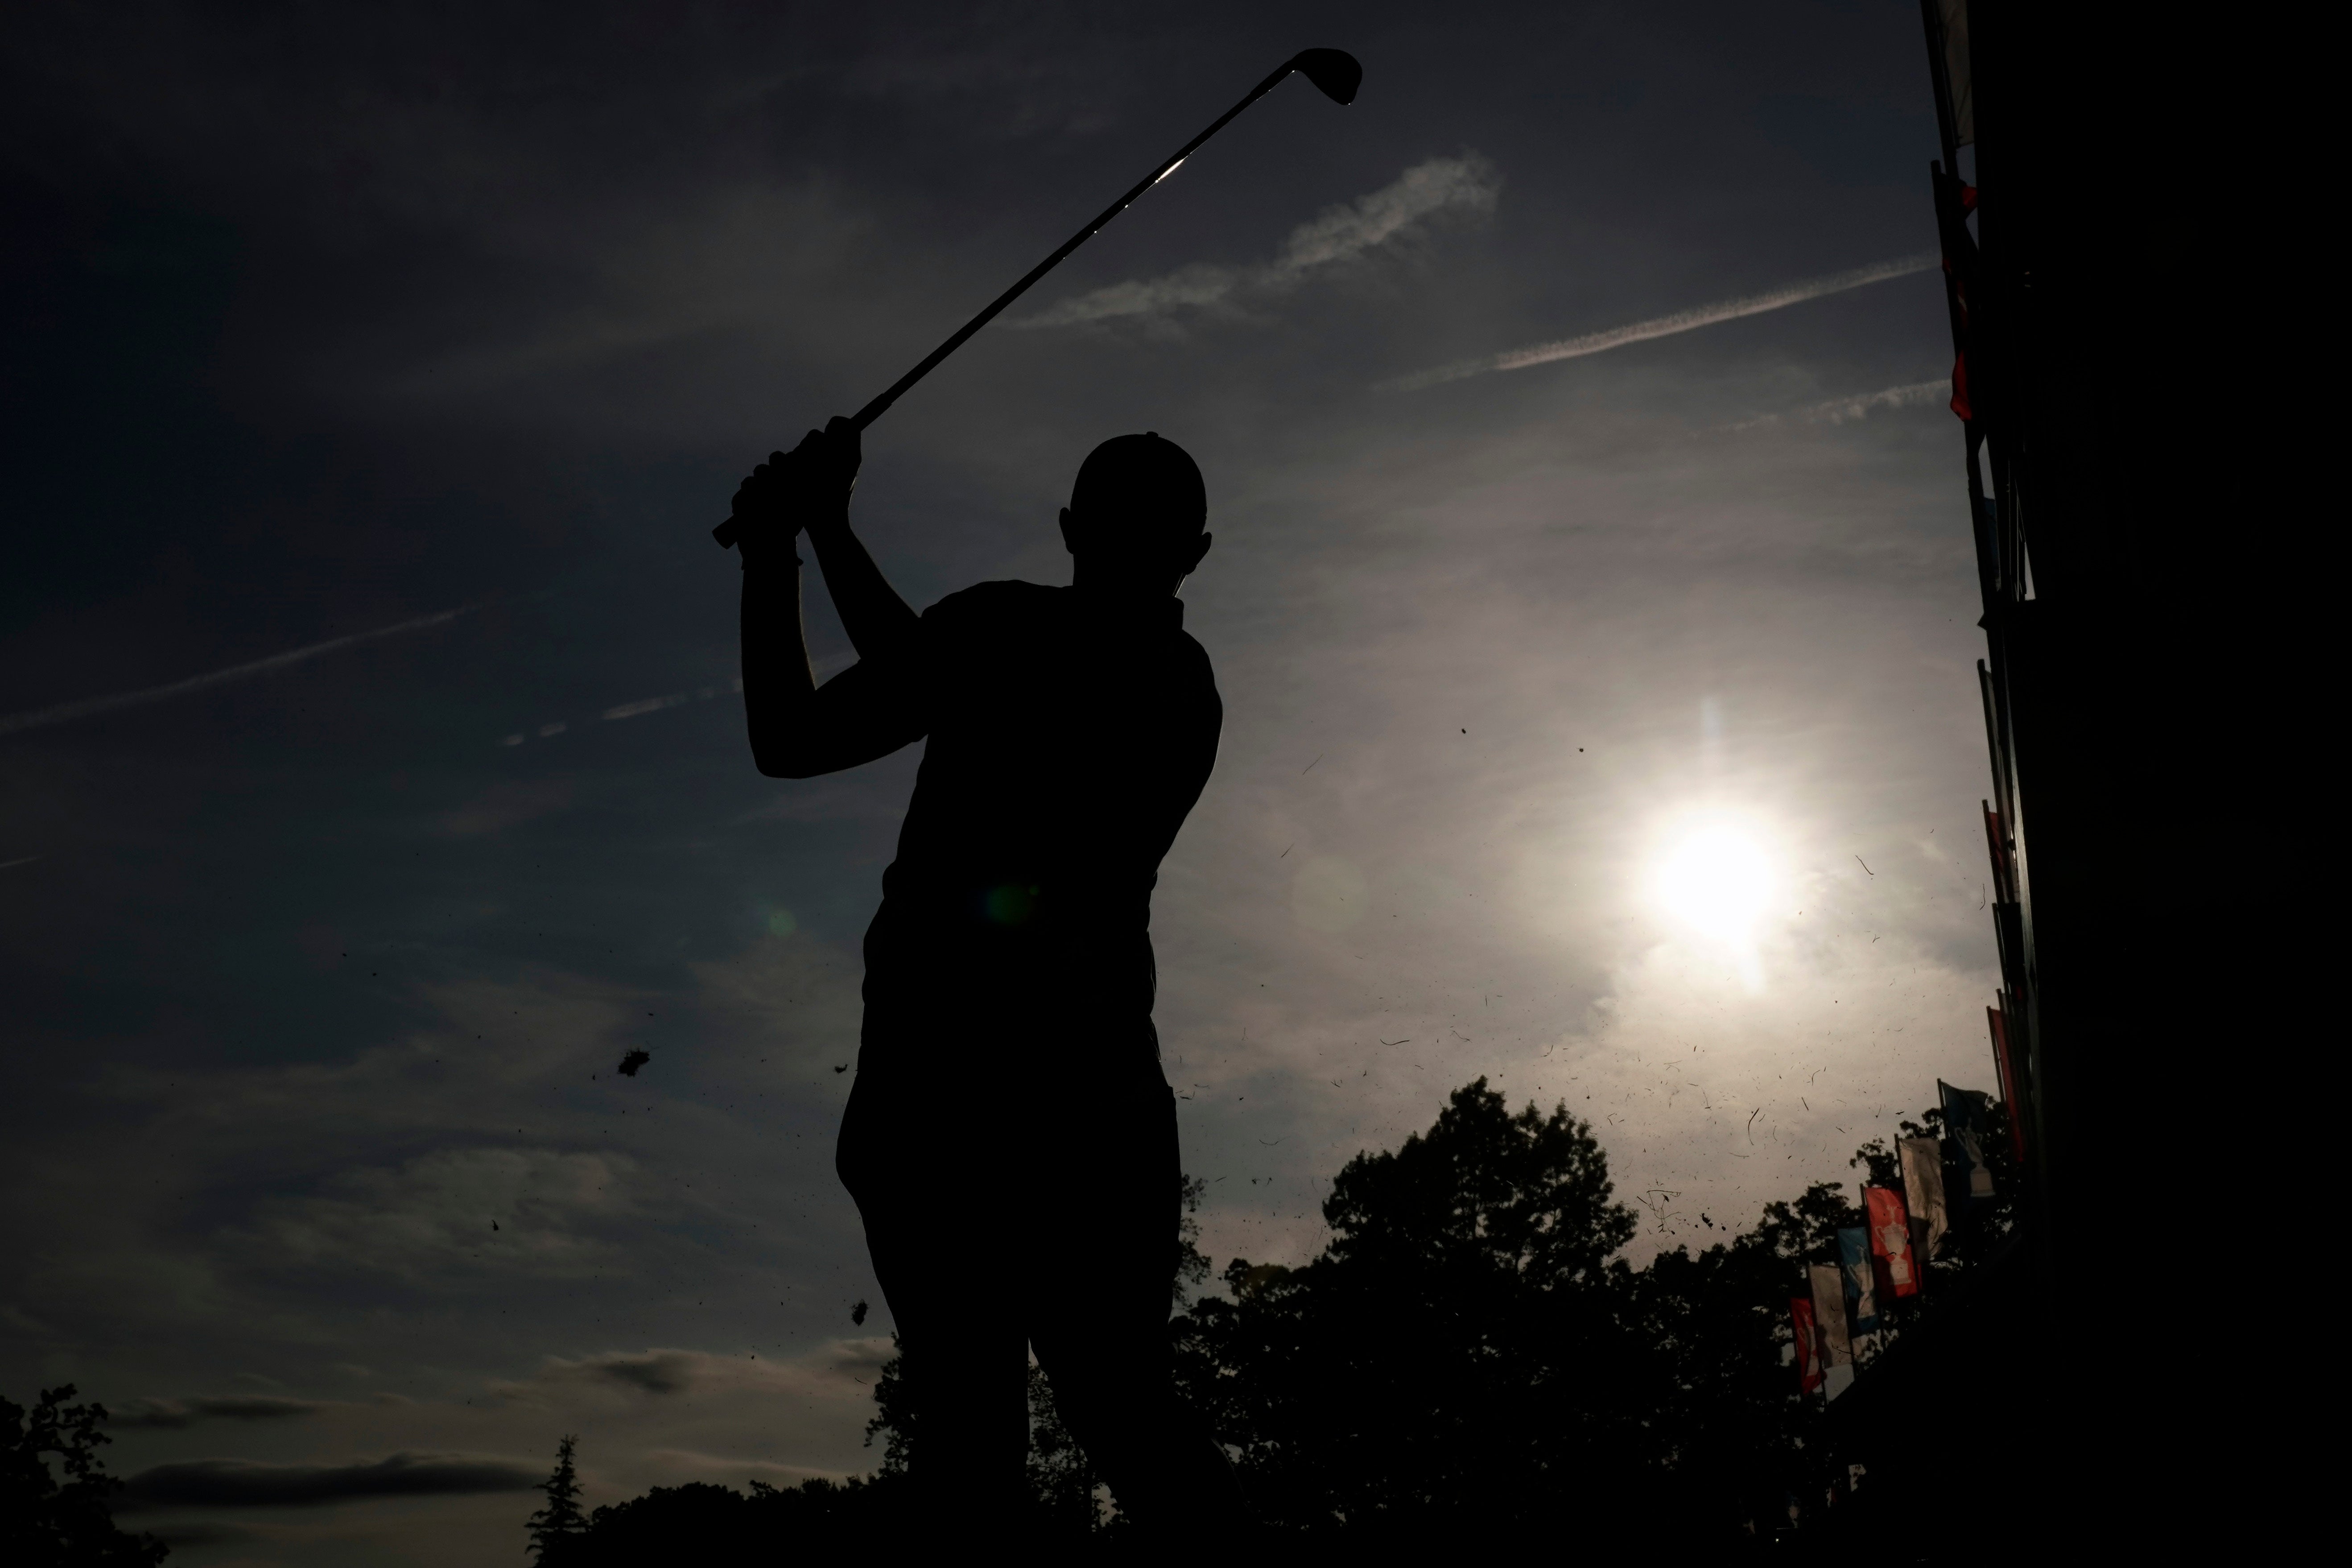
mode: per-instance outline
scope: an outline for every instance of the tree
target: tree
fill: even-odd
[[[1379,1546],[1517,1538],[1533,1528],[1653,1556],[1723,1550],[1831,1479],[1823,1401],[1800,1392],[1787,1302],[1806,1291],[1806,1266],[1835,1262],[1837,1231],[1865,1223],[1853,1188],[1825,1181],[1765,1207],[1756,1226],[1709,1247],[1664,1251],[1636,1270],[1620,1254],[1635,1229],[1633,1213],[1614,1200],[1604,1152],[1564,1107],[1512,1112],[1482,1079],[1455,1091],[1432,1128],[1392,1152],[1360,1153],[1339,1173],[1323,1209],[1333,1237],[1321,1256],[1297,1268],[1233,1259],[1222,1275],[1228,1294],[1199,1300],[1175,1324],[1183,1384],[1234,1456],[1255,1507],[1278,1527],[1377,1538]],[[1955,1212],[1954,1230],[1920,1295],[1879,1305],[1888,1341],[1966,1294],[1948,1288],[2004,1245],[2017,1179],[1998,1120],[1986,1144],[1997,1196]],[[1874,1142],[1853,1159],[1876,1184],[1901,1185],[1892,1150]],[[1903,1134],[1934,1136],[1941,1118],[1931,1110]]]
[[[573,1551],[589,1524],[578,1503],[581,1491],[574,1461],[577,1436],[565,1436],[560,1438],[556,1466],[548,1479],[538,1486],[547,1498],[547,1505],[533,1513],[526,1522],[532,1540],[528,1551],[538,1558],[541,1568],[556,1568],[573,1560]]]
[[[1835,1261],[1837,1231],[1864,1223],[1851,1186],[1823,1181],[1765,1207],[1753,1227],[1697,1251],[1679,1247],[1634,1269],[1622,1255],[1637,1228],[1633,1212],[1615,1199],[1604,1150],[1564,1106],[1513,1111],[1483,1079],[1455,1090],[1432,1127],[1392,1151],[1361,1152],[1341,1170],[1322,1209],[1332,1237],[1321,1256],[1297,1268],[1234,1258],[1220,1276],[1226,1293],[1194,1299],[1209,1270],[1192,1215],[1202,1185],[1188,1178],[1172,1330],[1181,1386],[1235,1458],[1255,1509],[1275,1527],[1395,1551],[1549,1537],[1621,1555],[1694,1557],[1738,1549],[1752,1525],[1786,1518],[1789,1497],[1815,1498],[1836,1473],[1822,1399],[1800,1391],[1787,1303],[1807,1290],[1806,1266]],[[574,1568],[657,1560],[730,1561],[763,1542],[873,1546],[912,1517],[898,1490],[920,1429],[919,1388],[900,1354],[884,1365],[866,1438],[887,1438],[880,1474],[870,1481],[735,1491],[705,1485],[662,1489],[595,1513]],[[1105,1529],[1091,1467],[1060,1420],[1047,1380],[1031,1366],[1029,1480],[1039,1541],[1074,1542]],[[2004,1245],[2019,1180],[1999,1121],[1986,1149],[1997,1195],[1959,1211],[1922,1295],[1879,1305],[1890,1339],[1966,1293],[1949,1289]],[[1892,1150],[1874,1141],[1852,1161],[1878,1184],[1900,1185]],[[1934,1136],[1941,1119],[1931,1110],[1902,1133]]]
[[[1097,1495],[1097,1477],[1082,1447],[1061,1420],[1049,1381],[1039,1365],[1032,1360],[1027,1371],[1030,1447],[1024,1469],[1031,1497],[1049,1533],[1091,1533],[1103,1527],[1102,1510]]]
[[[1838,1227],[1860,1223],[1859,1212],[1834,1184],[1816,1183],[1792,1201],[1769,1203],[1754,1229],[1695,1253],[1682,1247],[1656,1254],[1646,1268],[1627,1273],[1628,1317],[1655,1371],[1649,1427],[1656,1437],[1666,1491],[1686,1532],[1719,1542],[1732,1538],[1745,1521],[1778,1517],[1789,1494],[1813,1495],[1822,1403],[1802,1394],[1792,1368],[1793,1333],[1787,1309],[1790,1296],[1802,1294],[1805,1264],[1831,1260]]]
[[[1201,1300],[1177,1325],[1185,1389],[1236,1456],[1252,1501],[1273,1523],[1317,1531],[1376,1529],[1385,1541],[1580,1525],[1637,1513],[1657,1480],[1659,1444],[1644,1425],[1661,1377],[1627,1314],[1629,1270],[1613,1258],[1636,1229],[1632,1211],[1614,1202],[1605,1156],[1586,1125],[1559,1107],[1547,1116],[1531,1104],[1514,1115],[1483,1079],[1454,1091],[1433,1128],[1393,1152],[1360,1153],[1339,1175],[1322,1210],[1334,1237],[1322,1256],[1295,1270],[1234,1261],[1223,1274],[1233,1297]]]
[[[913,1397],[906,1369],[906,1353],[896,1331],[891,1335],[895,1354],[881,1366],[875,1387],[876,1413],[865,1426],[864,1444],[870,1447],[877,1435],[885,1438],[885,1453],[878,1475],[897,1477],[907,1474],[919,1422],[917,1400]]]
[[[0,1397],[0,1561],[25,1568],[73,1568],[160,1563],[169,1548],[147,1535],[131,1536],[114,1524],[108,1499],[124,1483],[107,1474],[96,1449],[112,1439],[100,1429],[110,1416],[101,1404],[68,1405],[78,1389],[69,1384],[42,1392],[32,1411]]]
[[[1179,1256],[1172,1293],[1172,1308],[1181,1311],[1190,1305],[1196,1291],[1211,1275],[1212,1266],[1208,1258],[1199,1250],[1200,1228],[1197,1211],[1206,1191],[1206,1178],[1180,1176],[1181,1202],[1178,1241]]]

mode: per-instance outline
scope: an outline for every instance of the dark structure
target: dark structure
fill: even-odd
[[[1929,180],[1946,263],[1968,499],[1979,563],[1988,656],[1979,668],[1993,776],[1985,811],[2002,991],[1988,1019],[2026,1178],[2007,1254],[1972,1281],[1968,1300],[1898,1342],[1829,1412],[1836,1461],[1866,1466],[1866,1480],[1832,1513],[1844,1531],[1955,1561],[1986,1551],[2117,1546],[2179,1512],[2156,1493],[2183,1405],[2177,1381],[2158,1374],[2153,1327],[2165,1304],[2151,1285],[2116,1275],[2126,1248],[2108,1224],[2147,1174],[2145,1099],[2165,1040],[2179,1028],[2179,975],[2165,973],[2179,906],[2159,891],[2166,856],[2150,833],[2166,734],[2158,714],[2184,694],[2149,665],[2154,612],[2202,596],[2182,589],[2190,500],[2162,447],[2179,437],[2153,400],[2178,384],[2177,342],[2151,306],[2150,192],[2117,162],[2117,138],[2151,74],[2126,30],[2020,0],[1922,0],[1942,146]]]

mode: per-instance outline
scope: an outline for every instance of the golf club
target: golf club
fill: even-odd
[[[1117,200],[956,331],[898,381],[859,410],[850,422],[860,432],[873,423],[897,400],[981,329],[1153,185],[1169,175],[1208,140],[1295,71],[1306,76],[1325,96],[1342,106],[1351,103],[1361,80],[1361,67],[1353,57],[1339,49],[1313,48],[1301,51],[1262,80],[1246,96]],[[732,548],[737,535],[737,520],[731,518],[711,531],[721,548]]]

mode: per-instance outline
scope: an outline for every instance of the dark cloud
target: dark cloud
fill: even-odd
[[[497,784],[466,804],[444,815],[439,825],[441,832],[457,837],[493,834],[567,807],[572,796],[572,782],[562,777],[527,783]]]
[[[702,1357],[680,1351],[657,1350],[640,1352],[613,1352],[584,1358],[576,1362],[555,1362],[550,1367],[549,1377],[604,1384],[656,1394],[681,1394],[693,1385]]]
[[[110,1426],[127,1429],[182,1429],[205,1420],[256,1422],[277,1421],[310,1415],[329,1407],[322,1402],[276,1396],[194,1397],[183,1400],[138,1399],[113,1414]]]
[[[161,1464],[129,1477],[122,1498],[124,1506],[142,1508],[307,1506],[370,1498],[509,1492],[529,1490],[542,1479],[545,1467],[488,1458],[402,1451],[378,1461],[335,1467],[268,1463],[226,1458]]]
[[[232,1544],[254,1541],[260,1537],[261,1532],[231,1523],[210,1521],[174,1521],[138,1532],[152,1535],[174,1549]]]

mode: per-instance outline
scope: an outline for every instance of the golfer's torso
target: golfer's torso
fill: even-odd
[[[1034,1026],[1149,1018],[1154,984],[1148,921],[1159,864],[1213,767],[1222,712],[1205,652],[1181,628],[1181,604],[1100,606],[1074,590],[1000,582],[953,595],[927,612],[918,679],[929,721],[925,758],[866,947],[869,1037],[877,1014],[921,1016],[944,1006],[970,1018],[971,1008],[1019,1007]]]

